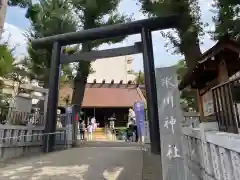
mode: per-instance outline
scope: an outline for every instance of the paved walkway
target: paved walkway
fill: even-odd
[[[39,157],[34,157],[27,159],[18,160],[16,164],[9,164],[4,167],[0,168],[0,179],[3,180],[142,180],[142,155],[141,146],[134,144],[127,144],[123,142],[104,142],[98,143],[96,142],[86,143],[83,147],[69,149],[64,151],[60,151],[42,155]]]

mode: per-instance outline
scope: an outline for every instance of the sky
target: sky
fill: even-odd
[[[6,17],[6,22],[4,27],[5,31],[3,35],[4,40],[8,40],[9,46],[16,47],[15,55],[20,58],[27,54],[26,49],[26,41],[24,35],[24,33],[30,25],[30,23],[25,17],[26,10],[16,7],[8,7]],[[163,67],[170,66],[177,63],[180,60],[184,58],[180,55],[174,55],[166,48],[164,46],[168,41],[162,37],[159,31],[152,32],[153,43],[154,59],[156,67]],[[119,7],[119,12],[129,15],[133,15],[134,20],[144,19],[148,18],[142,14],[140,10],[140,6],[138,5],[137,0],[122,0],[122,1]],[[209,24],[208,29],[212,29],[213,25],[212,20],[213,15],[209,8],[211,8],[211,0],[199,0],[202,16],[202,21]],[[107,45],[105,44],[100,47],[100,49],[107,49],[112,48],[132,45],[136,42],[140,41],[140,35],[136,35],[130,36],[120,43],[112,45]],[[142,54],[138,54],[133,56],[134,59],[133,64],[133,70],[138,71],[143,69]],[[203,41],[201,48],[203,52],[214,45],[216,42],[211,41],[209,35],[205,35]]]

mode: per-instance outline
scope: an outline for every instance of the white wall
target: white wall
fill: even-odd
[[[133,69],[132,64],[133,60],[131,56],[119,56],[121,57],[107,58],[103,59],[99,59],[92,63],[92,67],[95,72],[89,75],[88,80],[89,83],[92,83],[96,78],[97,83],[101,83],[104,78],[106,83],[110,83],[112,79],[115,83],[119,83],[122,79],[123,81],[123,83],[127,83],[130,79],[131,80],[133,81],[135,76],[133,74],[129,74],[128,71]],[[127,63],[130,62],[132,63]]]

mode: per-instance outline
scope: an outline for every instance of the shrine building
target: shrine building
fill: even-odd
[[[82,104],[83,118],[86,120],[89,116],[90,119],[93,115],[100,124],[100,127],[104,127],[105,123],[107,123],[108,119],[114,114],[116,118],[116,126],[120,127],[122,126],[126,126],[128,119],[128,112],[130,107],[131,109],[136,101],[145,101],[145,98],[142,92],[144,92],[144,88],[143,88],[136,84],[134,84],[135,77],[136,77],[133,71],[133,58],[130,56],[119,56],[119,57],[99,59],[91,63],[91,65],[93,72],[89,74],[85,90],[84,98]],[[67,96],[71,100],[73,90],[71,84],[67,84],[60,89],[59,98],[59,106],[66,106],[65,100]]]
[[[82,107],[83,117],[86,122],[87,118],[95,117],[98,123],[99,121],[100,127],[104,127],[110,117],[114,114],[116,119],[115,127],[122,127],[127,125],[128,119],[129,108],[132,108],[136,101],[144,101],[145,103],[145,98],[139,86],[130,82],[126,84],[123,84],[122,81],[118,83],[105,83],[104,81],[101,83],[87,83],[86,85],[83,102],[82,103]],[[66,106],[64,99],[67,95],[71,98],[73,90],[70,84],[64,86],[60,91],[60,105]]]
[[[229,39],[227,36],[217,43],[211,48],[205,52],[197,62],[196,66],[189,70],[185,75],[183,79],[179,85],[179,89],[182,90],[188,87],[191,89],[197,90],[198,103],[200,115],[201,122],[212,121],[218,121],[219,130],[225,132],[240,133],[240,117],[239,119],[240,110],[240,47],[239,43]]]

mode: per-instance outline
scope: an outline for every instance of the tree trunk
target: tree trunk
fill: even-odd
[[[79,66],[77,71],[78,71],[76,76],[74,79],[74,87],[72,97],[72,105],[74,105],[73,112],[76,113],[80,113],[83,100],[85,91],[85,88],[87,81],[88,76],[90,72],[90,64],[89,62],[85,62],[89,64],[86,64],[84,65],[80,63],[77,65]],[[96,17],[92,16],[91,11],[87,11],[87,10],[83,12],[85,21],[84,22],[84,29],[88,29],[96,27],[95,24]],[[87,41],[87,42],[82,43],[82,52],[90,52],[92,49],[92,43],[91,41]],[[73,120],[73,147],[74,145],[75,147],[77,138],[76,137],[77,125],[76,120]]]
[[[77,112],[80,112],[80,107],[81,107],[85,91],[85,86],[87,82],[87,78],[89,74],[90,70],[89,70],[91,65],[87,66],[81,67],[81,63],[79,63],[76,77],[74,79],[74,86],[72,98],[72,104],[74,105],[78,105],[78,107],[76,107]],[[85,20],[84,25],[84,29],[87,29],[94,28],[95,22],[95,20],[93,16],[86,11],[84,11],[84,18]],[[92,49],[92,45],[91,41],[87,41],[87,42],[82,43],[82,52],[90,52]],[[88,70],[83,68],[85,68],[89,68]]]
[[[71,104],[74,105],[78,105],[76,106],[80,107],[75,110],[80,111],[80,109],[83,99],[85,91],[85,87],[87,79],[86,78],[82,76],[81,72],[78,72],[75,78],[74,79],[74,85]]]
[[[202,54],[201,52],[199,43],[195,42],[197,43],[187,46],[189,47],[184,50],[184,55],[185,59],[188,69],[190,69],[194,68],[197,62],[200,58]]]
[[[87,82],[88,73],[86,73],[90,71],[88,69],[87,71],[83,69],[82,70],[83,66],[82,68],[79,62],[79,64],[78,71],[76,77],[74,78],[74,82],[73,87],[74,85],[71,104],[74,105],[78,105],[79,108],[75,110],[81,111],[80,110],[80,106],[81,107],[85,91],[85,86]],[[82,50],[83,52],[87,52],[91,51],[90,43],[87,42],[82,44]],[[83,70],[85,72],[84,74]]]
[[[199,42],[199,38],[198,36],[200,32],[199,31],[197,27],[198,26],[197,22],[195,22],[196,17],[193,17],[195,16],[191,14],[191,6],[189,2],[188,1],[184,1],[179,5],[173,6],[173,12],[177,12],[181,15],[182,19],[181,19],[179,28],[177,29],[179,34],[179,37],[181,41],[180,48],[180,52],[184,54],[186,63],[189,70],[195,67],[196,63],[202,55]]]
[[[8,4],[8,0],[0,0],[0,39],[2,38],[2,34],[4,30],[4,26],[6,14],[6,12]]]
[[[85,87],[87,82],[88,73],[86,75],[85,73],[87,72],[89,72],[89,70],[80,69],[83,68],[79,66],[81,66],[79,62],[79,64],[78,71],[76,77],[74,78],[74,82],[73,87],[74,85],[73,91],[71,104],[74,105],[73,108],[73,116],[75,116],[81,112],[81,107],[83,100],[85,91]],[[76,120],[73,117],[73,146],[76,146],[77,138],[77,133],[76,133],[78,129]],[[86,42],[82,44],[82,51],[84,52],[88,52],[92,49],[91,48],[90,44]],[[84,73],[83,71],[85,71],[86,72]],[[88,66],[89,68],[91,67],[89,66]]]

